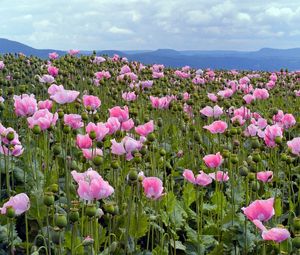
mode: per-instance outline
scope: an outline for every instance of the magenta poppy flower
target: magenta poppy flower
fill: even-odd
[[[137,94],[136,96],[135,92],[125,92],[122,94],[122,98],[126,101],[130,102],[131,101],[135,101],[137,98]]]
[[[93,159],[94,157],[100,155],[98,156],[103,156],[103,151],[101,149],[97,148],[96,149],[92,150],[94,149],[82,149],[83,155],[86,159]]]
[[[70,103],[76,100],[77,97],[79,96],[80,92],[72,90],[61,90],[59,91],[58,91],[54,94],[50,96],[50,98],[59,104],[63,104]]]
[[[275,147],[276,146],[276,142],[275,141],[276,137],[278,137],[282,138],[283,136],[283,130],[279,125],[275,124],[276,125],[268,126],[266,128],[264,134],[264,140],[267,146],[271,148]]]
[[[266,89],[262,89],[256,88],[253,92],[253,97],[254,95],[255,99],[261,100],[265,100],[265,99],[269,98],[269,94],[267,90]]]

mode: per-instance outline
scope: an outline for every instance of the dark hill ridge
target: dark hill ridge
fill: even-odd
[[[130,60],[140,61],[145,64],[151,64],[158,63],[173,67],[181,67],[187,65],[197,68],[232,69],[265,70],[271,71],[283,68],[287,68],[290,70],[300,70],[300,48],[284,49],[263,48],[257,51],[228,51],[224,50],[210,51],[193,50],[177,51],[172,49],[144,50],[133,50],[129,51],[111,50],[107,50],[97,51],[98,56],[103,54],[111,56],[117,54]],[[51,49],[36,49],[21,43],[5,39],[0,39],[0,54],[13,53],[17,53],[21,52],[27,55],[34,55],[43,58],[48,58],[48,53],[55,51],[60,55],[65,55],[67,51],[63,51]],[[91,54],[93,51],[80,51],[84,54]]]

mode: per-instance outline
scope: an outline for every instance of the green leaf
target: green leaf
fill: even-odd
[[[185,186],[183,192],[183,200],[186,207],[189,207],[196,199],[196,193],[194,187],[195,186],[189,183],[186,185]]]
[[[282,203],[281,198],[276,198],[275,201],[274,210],[275,208],[275,215],[278,217],[282,215]]]
[[[147,216],[144,214],[139,214],[137,218],[135,214],[133,214],[131,215],[130,224],[129,233],[131,237],[138,238],[143,237],[146,233],[148,229],[149,225],[149,221]]]
[[[186,250],[186,246],[181,243],[183,242],[179,241],[175,241],[175,244],[176,250],[181,250],[185,251]],[[174,242],[171,241],[170,243],[173,248],[174,248]]]

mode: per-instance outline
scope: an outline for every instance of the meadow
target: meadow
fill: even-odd
[[[54,52],[45,60],[20,54],[7,54],[0,57],[0,254],[102,254],[170,255],[271,254],[299,254],[300,250],[300,124],[300,72],[282,69],[276,72],[196,69],[186,66],[176,70],[156,63],[151,66],[129,61],[117,55],[113,56],[80,55],[78,51],[72,49],[66,56],[59,56]]]

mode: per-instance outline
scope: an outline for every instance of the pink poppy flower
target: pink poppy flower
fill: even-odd
[[[209,176],[216,181],[221,182],[225,182],[229,180],[229,177],[227,172],[219,171],[216,172],[218,173],[210,173]]]
[[[88,148],[92,147],[92,141],[89,136],[88,134],[84,135],[78,134],[76,138],[76,142],[77,146],[81,149],[90,149]]]
[[[130,118],[129,120],[122,122],[121,126],[121,130],[124,131],[130,131],[134,126],[134,121]]]
[[[85,108],[89,107],[93,110],[95,110],[101,106],[101,103],[100,99],[96,96],[88,95],[84,95],[83,98],[83,103]]]
[[[266,89],[262,89],[256,88],[253,92],[253,97],[254,95],[255,99],[264,100],[268,98],[269,98],[269,94],[267,90]]]
[[[273,207],[274,203],[274,198],[269,198],[271,199],[263,200],[257,200],[253,202],[247,207],[243,207],[242,210],[243,212],[249,220],[254,221],[252,220],[267,221],[275,214],[275,211]]]
[[[142,125],[137,126],[135,129],[136,133],[137,133],[142,136],[143,136],[147,137],[146,136],[154,131],[154,125],[153,120],[150,120],[150,121]]]
[[[108,134],[110,129],[106,126],[107,125],[101,122],[96,124],[95,124],[91,122],[86,126],[86,131],[89,135],[91,131],[94,131],[96,134],[96,140],[98,141],[102,141],[107,134]]]
[[[210,131],[210,133],[215,134],[220,133],[224,133],[227,128],[228,127],[226,122],[222,121],[214,121],[213,123],[207,126],[207,125],[202,128],[206,129]]]
[[[8,207],[12,207],[14,210],[16,215],[20,215],[25,212],[29,210],[30,206],[30,201],[28,196],[24,193],[21,193],[11,197],[10,198],[6,204],[5,202],[2,208],[0,208],[1,214],[6,214],[6,211]]]
[[[53,66],[49,66],[47,70],[49,75],[50,75],[54,77],[56,77],[58,75],[59,69],[58,68]]]
[[[131,71],[130,67],[128,65],[124,65],[121,69],[120,74],[130,73]]]
[[[189,182],[195,184],[195,177],[193,171],[189,170],[190,169],[185,169],[183,173],[183,177]]]
[[[210,175],[207,174],[202,171],[198,172],[201,174],[196,175],[195,180],[195,184],[199,185],[204,187],[208,185],[212,182],[212,177],[211,179]]]
[[[118,119],[119,118],[114,117],[110,117],[105,124],[105,125],[109,130],[109,134],[113,134],[114,133],[118,130],[120,129],[121,125],[121,124]]]
[[[42,110],[43,109],[51,110],[52,106],[53,106],[53,102],[52,101],[47,99],[48,100],[40,101],[38,103],[38,109]]]
[[[271,182],[273,177],[273,172],[271,171],[261,171],[263,172],[258,172],[257,175],[257,179],[263,182]]]
[[[264,134],[264,140],[267,146],[271,148],[275,147],[276,146],[276,142],[275,141],[276,137],[280,137],[281,138],[283,137],[283,133],[282,129],[279,125],[275,124],[276,125],[268,126],[266,128]]]
[[[94,157],[100,155],[98,156],[103,156],[103,151],[101,149],[97,148],[96,149],[92,150],[94,149],[82,149],[83,155],[86,159],[93,159]]]
[[[145,177],[142,182],[143,187],[146,197],[152,199],[156,200],[160,198],[163,194],[163,190],[164,190],[162,183],[162,182],[159,178],[155,177]]]
[[[103,199],[109,197],[114,191],[114,189],[107,181],[103,180],[101,176],[99,177],[101,178],[96,178],[89,180],[80,180],[78,184],[78,187],[77,192],[80,198],[88,201],[97,200]]]
[[[76,49],[71,49],[68,51],[69,55],[73,56],[77,55],[80,51]]]
[[[78,129],[84,126],[84,122],[83,124],[81,115],[75,114],[65,114],[64,117],[64,124],[71,127],[73,129]]]
[[[289,231],[284,228],[271,228],[273,229],[263,231],[262,234],[262,238],[265,240],[269,240],[273,241],[277,243],[279,243],[286,240],[286,239],[290,238],[290,234]]]
[[[0,61],[0,70],[3,70],[5,66],[4,62],[2,61]]]
[[[110,109],[109,108],[110,117],[116,117],[119,121],[120,122],[127,121],[129,118],[129,111],[127,106],[124,106],[123,110],[120,106],[116,106],[114,107]]]
[[[223,159],[219,151],[218,153],[214,154],[210,154],[205,156],[203,159],[207,167],[211,168],[215,168],[219,167],[222,163]]]
[[[210,100],[214,102],[217,102],[218,101],[218,97],[214,94],[212,93],[208,93],[207,95]]]
[[[122,94],[122,98],[126,101],[130,102],[131,101],[135,101],[137,98],[136,94],[134,93],[136,92],[125,92]]]
[[[296,124],[296,121],[293,115],[291,114],[285,114],[281,120],[281,125],[282,123],[283,128],[288,129],[292,127]]]
[[[42,129],[40,130],[45,130],[51,127],[51,126],[55,126],[56,122],[58,118],[58,114],[57,113],[53,114],[46,109],[42,109],[35,112],[32,117],[28,117],[27,119],[29,126],[29,128],[33,129],[35,125],[37,125]]]
[[[249,94],[248,94],[243,97],[243,98],[246,103],[247,104],[251,104],[252,101],[256,99],[253,95]]]
[[[295,137],[297,138],[294,138],[290,141],[287,142],[287,144],[289,148],[293,154],[299,156],[300,154],[300,137]]]
[[[80,92],[73,90],[61,90],[59,91],[58,91],[54,94],[50,96],[50,98],[59,104],[63,104],[70,103],[76,100],[77,97],[79,96]],[[49,90],[48,91],[49,93]]]
[[[12,98],[14,98],[14,102],[15,112],[17,116],[30,116],[34,114],[37,110],[37,102],[34,95],[32,94],[30,95],[24,94],[21,96],[16,96],[16,95]]]
[[[44,74],[46,75],[41,76],[43,77],[37,76],[39,78],[39,82],[41,83],[45,83],[52,84],[55,80],[53,76],[51,75],[50,75]]]
[[[49,59],[53,60],[58,58],[60,56],[55,52],[50,53],[48,55]]]
[[[204,107],[201,111],[200,109],[200,113],[206,116],[207,117],[212,117],[217,118],[223,114],[223,109],[217,105],[213,107],[213,108],[209,106]]]

